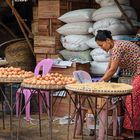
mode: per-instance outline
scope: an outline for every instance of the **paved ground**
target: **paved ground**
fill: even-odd
[[[33,121],[33,123],[37,123],[35,124],[37,125],[29,123],[24,120],[22,116],[22,121],[21,126],[22,124],[20,131],[20,136],[19,140],[50,140],[49,133],[49,127],[47,117],[44,115],[42,118],[42,137],[39,136],[39,130],[37,117],[38,117],[38,115],[36,116],[34,115],[33,117],[37,119]],[[56,120],[53,124],[53,140],[67,140],[67,132],[68,128],[67,125],[60,125]],[[6,116],[6,128],[7,129],[3,130],[2,125],[2,118],[0,121],[0,140],[9,140],[11,139],[10,135],[9,120],[9,116]],[[12,139],[16,140],[16,134],[18,126],[18,121],[14,116],[13,123],[13,130],[14,138]],[[71,131],[69,136],[69,140],[72,140],[72,133],[73,125],[70,126],[70,131]],[[89,137],[87,136],[86,135],[85,140],[93,140],[93,137]]]
[[[23,115],[22,118],[21,124],[20,135],[19,140],[50,140],[49,133],[49,127],[48,123],[47,116],[43,115],[42,120],[42,137],[39,136],[39,131],[38,122],[37,117],[38,119],[38,115],[35,115],[32,117],[37,119],[32,122],[37,124],[36,125],[27,122],[23,119]],[[57,122],[59,121],[54,121],[53,124],[53,140],[67,140],[68,133],[67,133],[68,128],[67,125],[61,125]],[[2,119],[0,119],[0,140],[11,140],[10,134],[9,123],[9,116],[6,116],[6,128],[7,129],[3,130],[2,125]],[[13,140],[16,140],[16,134],[18,126],[18,121],[14,116],[13,123],[13,136],[14,134]],[[73,125],[71,125],[70,128],[69,140],[73,140]],[[84,140],[94,140],[94,137],[92,136],[84,136]],[[82,137],[78,137],[74,140],[80,140],[81,138]],[[109,137],[109,140],[113,140],[112,137]],[[139,137],[134,140],[140,140],[140,137]]]

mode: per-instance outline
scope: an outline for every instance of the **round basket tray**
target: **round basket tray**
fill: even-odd
[[[96,82],[98,83],[81,84],[80,83],[76,84],[70,84],[65,86],[66,89],[72,91],[76,92],[80,92],[80,94],[85,94],[98,95],[103,96],[101,95],[110,96],[116,96],[127,95],[131,93],[132,91],[132,86],[128,85],[129,84],[117,83],[111,83],[101,82]]]
[[[37,89],[48,90],[52,90],[50,89],[57,90],[65,89],[65,85],[38,85],[28,84],[22,83],[21,86],[25,88]]]
[[[8,78],[4,77],[6,78],[3,77],[0,77],[0,83],[22,83],[23,79],[24,78],[12,78],[6,77]]]

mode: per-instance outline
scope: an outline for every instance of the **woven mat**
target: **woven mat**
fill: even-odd
[[[52,89],[57,90],[65,89],[65,85],[35,85],[22,83],[21,86],[27,88],[39,89],[50,90]]]
[[[105,82],[105,86],[101,86],[103,85],[103,83],[97,82],[98,83],[83,84],[77,83],[79,84],[75,83],[77,84],[70,84],[65,86],[66,89],[71,91],[78,92],[85,94],[90,94],[95,95],[93,94],[112,96],[117,96],[130,94],[132,91],[132,86],[128,85],[129,84],[117,83],[112,84],[106,83]],[[109,89],[107,86],[107,85],[110,86],[108,85],[114,86],[114,90],[113,88]],[[118,86],[118,91],[116,87]],[[99,86],[99,90],[98,88]]]

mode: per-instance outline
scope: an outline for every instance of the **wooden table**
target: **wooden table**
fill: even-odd
[[[13,80],[8,78],[0,78],[0,84],[5,85],[6,84],[10,85],[10,98],[9,100],[2,88],[0,87],[1,92],[10,110],[10,126],[11,140],[13,139],[13,122],[12,124],[13,120],[12,122],[13,118],[13,110],[15,106],[16,102],[13,104],[13,92],[12,88],[14,84],[20,84],[21,83],[23,79],[19,79],[17,78]]]
[[[96,90],[97,91],[93,90],[88,90],[88,91],[85,89],[79,90],[70,88],[69,84],[68,86],[67,84],[65,88],[71,93],[70,95],[69,93],[70,99],[74,104],[78,104],[73,100],[71,94],[74,94],[74,95],[79,97],[76,99],[80,99],[78,100],[77,101],[79,106],[78,110],[79,109],[81,115],[79,116],[82,116],[81,111],[81,104],[80,97],[82,96],[86,97],[87,101],[88,100],[90,108],[91,109],[93,114],[94,114],[95,119],[95,140],[96,138],[96,126],[97,116],[103,108],[105,105],[106,103],[106,109],[107,111],[109,107],[108,106],[108,101],[114,97],[118,98],[118,100],[122,99],[123,106],[128,116],[131,121],[132,126],[133,136],[134,138],[134,127],[133,110],[133,101],[131,92],[132,90],[120,93],[115,92],[115,93],[112,94],[111,95],[109,90],[103,91],[105,92],[100,92],[100,93]],[[130,115],[125,106],[125,104],[122,98],[122,97],[126,96],[129,95],[131,96],[132,112],[132,117],[130,117]],[[97,113],[97,98],[105,98],[106,100],[106,102],[101,109]],[[95,113],[94,113],[93,108],[91,104],[91,97],[95,97]],[[108,131],[108,118],[107,116],[106,125],[106,139],[108,140],[107,129]],[[70,111],[71,101],[69,103],[69,114],[70,116]],[[69,133],[69,124],[68,126],[68,135]],[[83,127],[83,124],[80,125]],[[81,122],[82,124],[82,120],[81,118]],[[83,140],[83,136],[82,134],[82,138]],[[68,138],[66,139],[69,139],[69,135]],[[108,112],[107,115],[108,117]],[[102,91],[102,89],[100,90]]]
[[[43,91],[48,91],[49,93],[49,108],[48,106],[50,116],[49,117],[49,134],[51,135],[48,135],[48,139],[51,140],[52,140],[52,124],[53,120],[52,109],[52,103],[53,105],[52,101],[53,93],[57,91],[61,91],[63,90],[64,92],[65,88],[64,85],[48,85],[50,86],[44,85],[36,85],[26,84],[22,83],[21,86],[21,93],[22,93],[24,89],[29,89],[31,93],[32,93],[30,98],[29,98],[27,102],[21,110],[22,100],[22,95],[24,94],[21,94],[20,110],[19,118],[19,122],[18,133],[17,137],[19,140],[19,131],[21,120],[20,122],[21,115],[26,106],[30,100],[35,94],[35,92],[38,96],[38,98],[39,100],[39,95],[41,95],[43,97]],[[40,136],[42,136],[41,127],[41,118],[40,109],[39,112],[39,126]],[[47,107],[47,105],[44,99],[44,97],[43,99],[45,103],[46,109]],[[38,99],[38,105],[38,107],[40,103],[39,101]]]

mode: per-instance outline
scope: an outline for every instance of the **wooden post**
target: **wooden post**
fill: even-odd
[[[50,17],[49,22],[49,36],[52,36],[52,19]]]
[[[33,37],[33,34],[32,33],[24,21],[21,17],[16,10],[12,5],[10,1],[11,0],[6,0],[6,1],[8,5],[11,9],[13,11],[14,15],[18,17],[19,21],[23,24],[24,28],[28,31],[29,35]]]
[[[12,10],[16,18],[18,23],[25,38],[29,46],[29,47],[33,54],[35,56],[32,45],[31,44],[30,40],[29,40],[23,27],[24,26],[27,31],[32,34],[32,33],[25,23],[16,10],[11,4],[9,0],[6,0],[7,3]],[[22,27],[22,25],[23,25],[23,26]]]

